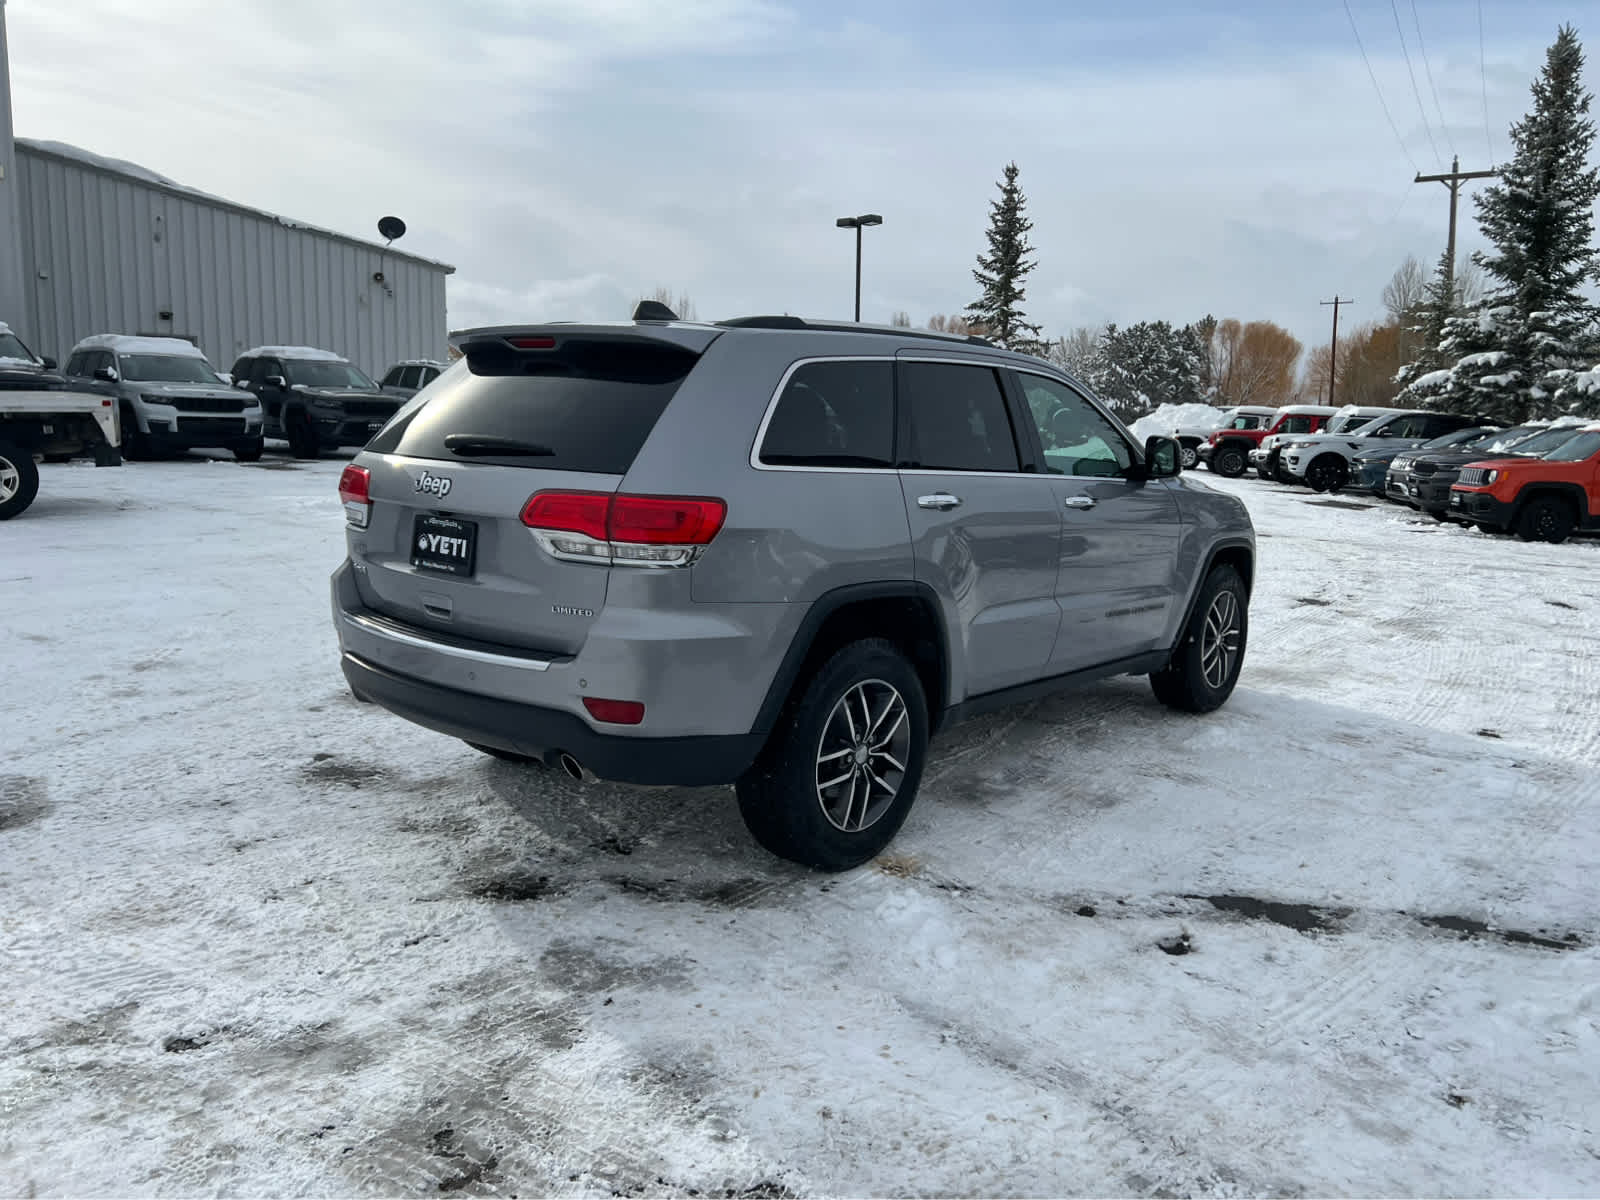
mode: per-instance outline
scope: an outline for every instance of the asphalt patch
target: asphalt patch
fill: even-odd
[[[1267,921],[1302,933],[1321,932],[1336,928],[1338,922],[1350,916],[1353,910],[1349,908],[1323,908],[1311,905],[1264,900],[1249,896],[1225,894],[1209,896],[1188,896],[1189,899],[1204,899],[1220,911],[1237,914],[1247,919]]]
[[[0,831],[22,828],[37,821],[52,809],[46,798],[46,780],[40,777],[17,775],[0,775]]]
[[[1333,601],[1327,599],[1312,597],[1302,597],[1296,599],[1295,604],[1303,606],[1328,607],[1332,605]]]
[[[478,898],[504,902],[520,902],[544,900],[559,896],[567,890],[565,886],[553,882],[548,875],[540,875],[529,872],[515,872],[504,876],[484,882],[472,889],[472,894]]]
[[[1521,930],[1491,928],[1486,922],[1454,915],[1419,916],[1420,924],[1458,934],[1461,941],[1483,937],[1494,937],[1508,944],[1534,946],[1539,948],[1563,951],[1581,948],[1583,944],[1577,933],[1568,933],[1559,938],[1549,935],[1541,929],[1538,933]]]
[[[1176,938],[1157,943],[1163,953],[1173,956],[1182,956],[1192,953],[1194,948],[1189,932],[1185,931]]]
[[[1376,505],[1346,500],[1308,500],[1303,503],[1314,506],[1328,507],[1348,510],[1363,511],[1376,507]]]

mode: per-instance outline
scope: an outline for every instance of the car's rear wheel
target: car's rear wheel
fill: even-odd
[[[926,701],[919,677],[901,651],[885,639],[866,639],[843,647],[815,674],[783,716],[760,760],[736,785],[741,816],[755,840],[773,854],[820,870],[843,871],[872,859],[890,843],[913,804],[924,767],[928,735]]]
[[[1225,477],[1234,478],[1243,474],[1247,464],[1246,451],[1236,446],[1223,446],[1216,451],[1212,459],[1212,469]]]
[[[287,440],[293,457],[305,459],[316,459],[320,453],[320,443],[310,417],[302,410],[294,410],[286,414],[285,420]]]
[[[0,520],[6,520],[18,515],[32,504],[37,492],[40,477],[31,452],[4,441],[0,441]]]
[[[1347,462],[1337,455],[1327,454],[1316,458],[1307,468],[1305,479],[1308,486],[1319,493],[1340,491],[1349,480],[1349,470]]]
[[[1560,544],[1571,534],[1575,526],[1575,518],[1572,508],[1565,500],[1552,496],[1533,498],[1525,505],[1516,523],[1516,533],[1522,541],[1541,541],[1553,544]]]
[[[1170,708],[1195,713],[1211,712],[1222,705],[1234,690],[1246,650],[1248,631],[1248,594],[1241,576],[1233,566],[1218,565],[1208,575],[1187,627],[1166,668],[1149,676],[1157,699]]]
[[[1195,468],[1199,461],[1198,447],[1188,444],[1180,444],[1180,462],[1182,470],[1191,470]]]
[[[120,448],[124,460],[132,462],[147,460],[152,456],[148,436],[140,431],[136,417],[131,406],[124,405],[120,410],[121,438]]]

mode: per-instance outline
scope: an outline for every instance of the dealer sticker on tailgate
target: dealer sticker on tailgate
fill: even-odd
[[[471,576],[475,570],[476,523],[428,514],[418,514],[414,521],[410,562],[417,567],[462,576]]]

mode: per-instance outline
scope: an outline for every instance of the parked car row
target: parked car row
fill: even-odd
[[[1526,540],[1561,542],[1575,531],[1600,531],[1600,422],[1573,417],[1507,428],[1486,424],[1469,415],[1416,410],[1287,406],[1265,418],[1233,409],[1200,448],[1196,457],[1211,469],[1228,477],[1243,474],[1238,461],[1243,454],[1261,478],[1331,493],[1350,486],[1443,520],[1458,520],[1494,533],[1514,533]]]

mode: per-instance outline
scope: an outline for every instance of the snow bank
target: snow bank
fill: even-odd
[[[1212,431],[1220,427],[1225,410],[1202,404],[1188,404],[1178,405],[1166,404],[1158,407],[1155,411],[1133,423],[1129,428],[1141,442],[1151,436],[1171,436],[1179,430],[1198,434]]]
[[[198,347],[185,339],[112,334],[99,334],[83,338],[73,348],[73,353],[90,348],[108,349],[125,354],[156,354],[192,357],[204,359],[204,354]]]
[[[263,357],[261,356],[303,360],[349,362],[346,358],[333,352],[318,348],[303,346],[261,346],[246,351],[239,357],[244,358]]]

